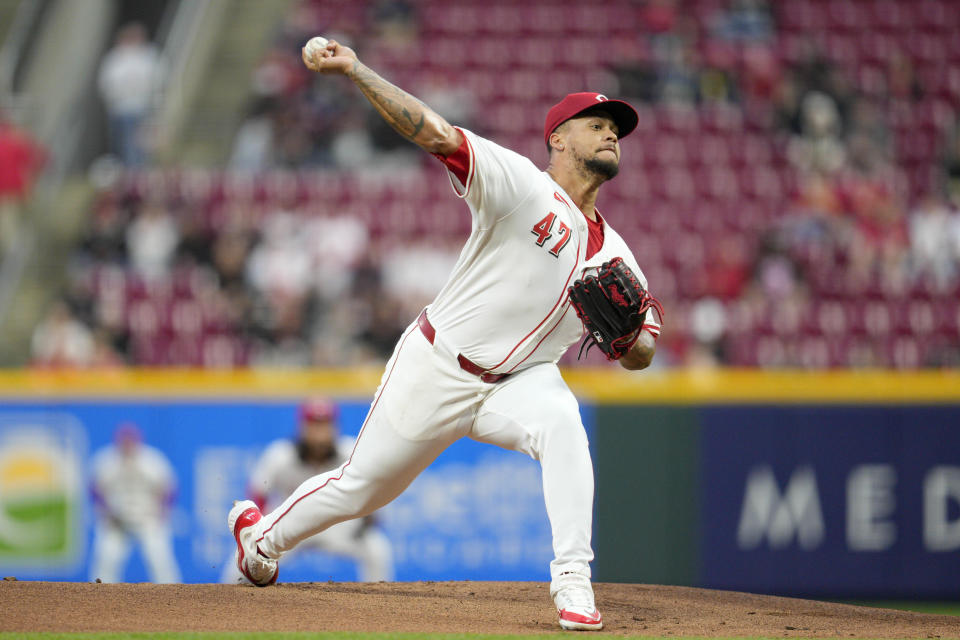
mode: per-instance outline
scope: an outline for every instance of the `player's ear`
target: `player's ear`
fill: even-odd
[[[557,131],[555,131],[549,135],[549,141],[551,148],[559,151],[563,151],[565,146],[563,136]]]

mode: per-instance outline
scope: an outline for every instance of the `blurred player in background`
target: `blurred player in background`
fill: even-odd
[[[329,399],[318,397],[306,401],[300,406],[296,439],[283,439],[272,442],[256,462],[248,486],[249,497],[262,510],[274,509],[306,480],[319,474],[334,470],[346,462],[354,444],[353,437],[340,436],[337,423],[338,409]],[[298,546],[298,550],[315,550],[356,559],[359,580],[365,582],[390,581],[394,579],[392,546],[384,533],[375,524],[371,515],[361,519],[351,520],[333,526],[305,540]],[[220,581],[226,583],[246,582],[230,555]]]
[[[159,450],[144,444],[140,430],[133,423],[123,423],[116,430],[113,444],[98,451],[92,461],[92,489],[96,510],[96,519],[90,580],[99,579],[104,582],[120,582],[134,540],[139,544],[151,581],[159,583],[176,583],[181,581],[180,571],[173,551],[169,514],[176,492],[176,478],[170,462]]]

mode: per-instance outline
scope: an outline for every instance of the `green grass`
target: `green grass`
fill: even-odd
[[[0,632],[0,640],[147,640],[230,640],[238,638],[255,640],[556,640],[561,637],[566,638],[587,638],[595,636],[559,631],[555,634],[539,635],[448,634],[343,632],[330,632],[308,633],[303,632],[275,633],[223,633],[219,632],[199,633],[195,632],[185,633],[166,632],[156,633],[21,633]],[[684,637],[684,640],[783,640],[772,637],[730,638]],[[676,636],[628,636],[620,640],[675,640]],[[791,640],[804,640],[801,638],[791,638]]]

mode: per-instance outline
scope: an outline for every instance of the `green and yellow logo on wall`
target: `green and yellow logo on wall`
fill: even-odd
[[[86,489],[81,463],[86,453],[86,441],[80,425],[71,416],[51,414],[0,414],[0,566],[35,566],[60,567],[75,561],[82,532],[82,500]]]

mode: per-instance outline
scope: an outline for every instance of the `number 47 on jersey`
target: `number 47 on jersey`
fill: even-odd
[[[545,242],[554,236],[553,229],[557,220],[557,215],[551,212],[545,217],[533,226],[532,233],[537,236],[536,242],[538,246],[544,246]],[[554,257],[558,257],[561,250],[566,246],[570,239],[571,235],[571,228],[565,223],[561,221],[557,233],[560,239],[548,250]]]

